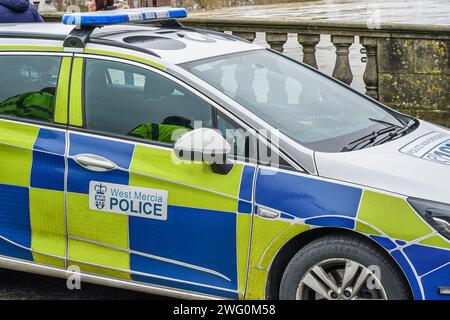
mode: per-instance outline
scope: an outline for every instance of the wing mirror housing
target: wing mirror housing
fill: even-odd
[[[198,128],[182,135],[175,144],[173,151],[178,159],[186,161],[199,161],[204,162],[210,165],[214,173],[221,174],[228,174],[233,167],[233,164],[227,161],[227,156],[231,151],[231,147],[228,142],[224,139],[222,135],[215,130],[207,128]]]

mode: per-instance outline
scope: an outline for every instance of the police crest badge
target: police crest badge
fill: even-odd
[[[104,208],[105,204],[106,197],[105,196],[107,189],[108,188],[104,185],[100,183],[100,184],[95,185],[94,189],[95,193],[95,203],[96,207],[100,210]]]

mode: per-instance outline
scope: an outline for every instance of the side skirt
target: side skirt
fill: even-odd
[[[85,273],[80,273],[80,280],[83,282],[106,286],[158,295],[176,298],[187,299],[214,300],[223,300],[224,298],[187,291],[179,290],[161,286],[144,284],[140,283],[116,279]],[[42,265],[27,261],[0,256],[0,268],[37,274],[66,279],[73,275],[73,272],[67,270],[49,266]]]

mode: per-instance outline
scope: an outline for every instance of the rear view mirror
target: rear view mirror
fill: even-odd
[[[231,171],[233,164],[227,163],[227,155],[231,152],[231,148],[228,142],[215,130],[206,128],[198,128],[200,129],[195,129],[185,134],[179,138],[174,147],[174,152],[177,158],[187,161],[200,161],[211,165],[213,172],[220,174],[226,174]]]

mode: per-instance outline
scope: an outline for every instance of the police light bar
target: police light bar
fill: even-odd
[[[97,27],[102,26],[131,22],[155,21],[162,20],[178,19],[187,17],[187,12],[185,8],[180,8],[161,7],[157,8],[143,8],[135,9],[113,10],[94,12],[63,14],[62,23],[68,25]]]

